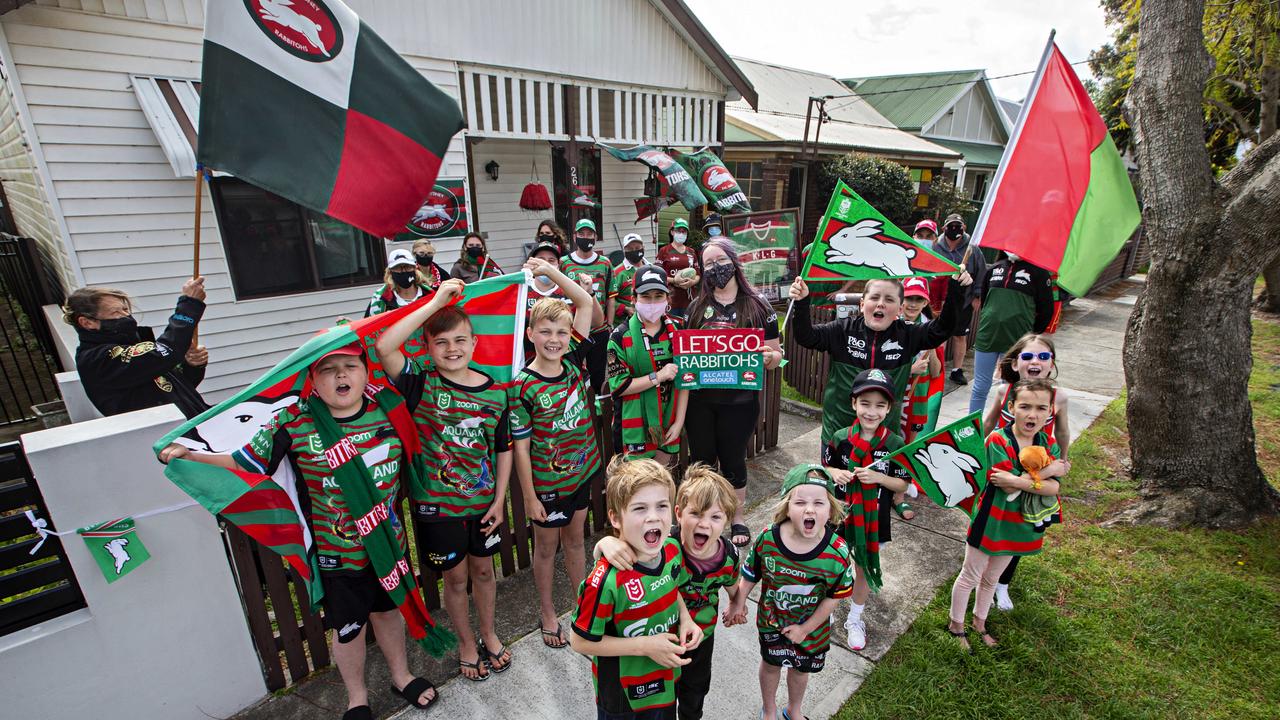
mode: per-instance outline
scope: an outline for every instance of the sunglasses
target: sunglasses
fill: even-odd
[[[1047,351],[1043,351],[1038,353],[1026,352],[1019,353],[1019,359],[1023,361],[1029,361],[1033,359],[1038,359],[1042,361],[1050,361],[1053,357],[1053,353]]]

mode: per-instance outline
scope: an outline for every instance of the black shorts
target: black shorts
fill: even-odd
[[[964,337],[970,334],[975,312],[970,302],[965,308],[961,310],[959,318],[957,320],[957,325],[952,333],[952,337]]]
[[[779,667],[789,668],[806,673],[815,673],[821,671],[825,665],[825,651],[821,653],[808,653],[792,642],[779,632],[766,631],[759,633],[759,640],[762,659],[767,664]]]
[[[441,571],[449,570],[461,563],[467,556],[482,557],[491,557],[499,551],[501,540],[500,530],[485,536],[480,525],[481,516],[454,518],[436,521],[416,523],[415,530],[420,536],[418,543],[421,563]]]
[[[321,571],[320,577],[324,595],[321,601],[324,612],[324,627],[337,631],[338,642],[347,643],[355,639],[368,622],[371,613],[394,610],[397,606],[382,587],[371,569],[363,571]]]
[[[590,497],[591,478],[586,478],[574,492],[566,494],[562,492],[538,493],[538,498],[546,513],[548,519],[544,522],[533,520],[533,524],[545,528],[558,528],[568,526],[576,512],[587,509]]]

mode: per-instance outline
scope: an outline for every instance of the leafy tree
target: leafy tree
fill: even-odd
[[[838,180],[842,180],[858,194],[896,225],[903,226],[911,220],[915,207],[916,191],[907,168],[895,162],[874,156],[855,153],[836,158],[820,165],[817,180],[817,186],[823,203],[834,191]]]

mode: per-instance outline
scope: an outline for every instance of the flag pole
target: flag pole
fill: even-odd
[[[976,245],[980,246],[988,216],[997,198],[1007,163],[1015,150],[1030,110],[1035,99],[1054,46],[1056,29],[1051,29],[1043,52],[1029,91],[1020,110],[1012,135],[1005,147],[988,195],[988,200],[984,203],[976,222],[974,231],[971,237],[970,248]]]
[[[201,223],[204,170],[203,166],[197,162],[195,176],[195,188],[193,242],[193,264],[192,279],[200,277],[200,259]],[[198,346],[198,327],[193,330],[192,341],[192,347]]]

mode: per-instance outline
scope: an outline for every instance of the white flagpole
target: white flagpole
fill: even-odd
[[[981,210],[970,240],[970,247],[982,247],[981,241],[989,214],[996,201],[1008,160],[1015,150],[1032,105],[1036,99],[1043,75],[1052,52],[1056,30],[1051,30],[1029,92],[1022,106],[1010,140],[1006,145],[999,165],[996,171],[991,188]]]

